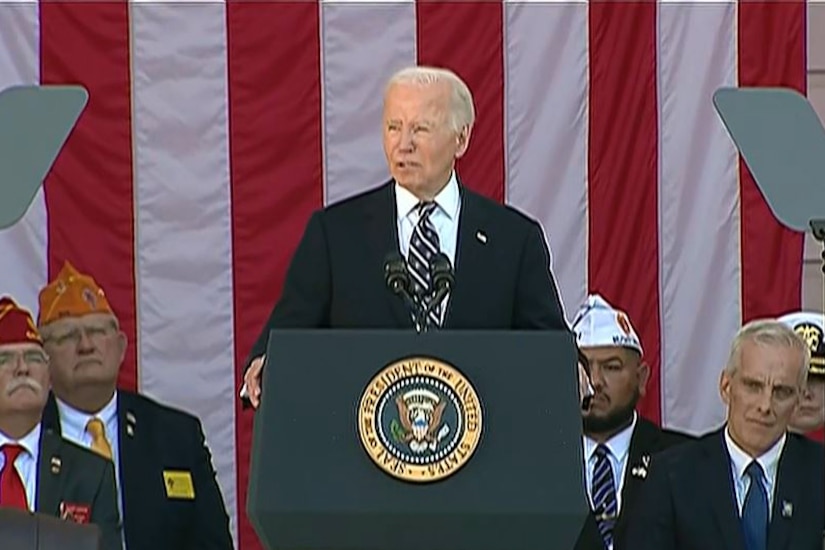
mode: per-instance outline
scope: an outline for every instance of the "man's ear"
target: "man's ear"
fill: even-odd
[[[722,373],[720,377],[719,385],[719,389],[721,398],[726,406],[729,406],[730,402],[731,381],[731,377],[728,373],[726,368]]]
[[[646,387],[650,377],[650,367],[646,362],[642,361],[638,367],[638,374],[639,392],[640,396],[646,396]]]
[[[472,130],[472,127],[468,125],[461,129],[458,134],[456,138],[457,142],[457,150],[455,155],[457,159],[462,157],[466,152],[468,148],[471,134]]]

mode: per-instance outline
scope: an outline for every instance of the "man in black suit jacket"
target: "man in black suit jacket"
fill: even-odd
[[[567,329],[556,285],[551,274],[549,252],[539,224],[515,210],[487,199],[462,186],[455,172],[455,161],[466,152],[475,116],[471,93],[464,82],[449,70],[417,67],[403,70],[391,78],[384,97],[383,134],[384,151],[392,179],[381,186],[314,213],[288,269],[281,297],[248,356],[242,398],[249,396],[254,407],[259,404],[261,372],[269,331],[276,328],[414,328],[413,319],[403,300],[385,287],[384,268],[389,254],[407,259],[414,289],[420,289],[423,303],[434,293],[427,268],[429,253],[442,252],[455,268],[455,290],[440,304],[436,324],[448,329]],[[427,235],[428,246],[418,248],[414,234]],[[435,202],[432,211],[424,206]]]
[[[639,398],[645,393],[650,367],[644,362],[642,343],[625,312],[616,309],[601,296],[596,294],[589,296],[577,313],[571,327],[576,335],[578,345],[588,364],[593,395],[588,408],[583,411],[583,439],[588,501],[592,510],[585,520],[574,550],[618,550],[626,547],[624,542],[629,511],[635,504],[652,458],[658,451],[692,439],[688,435],[661,429],[635,412]],[[611,471],[598,467],[605,459]]]
[[[118,550],[122,548],[120,521],[117,504],[114,470],[111,462],[63,439],[40,423],[48,393],[49,381],[48,359],[42,347],[42,340],[29,313],[18,307],[11,298],[5,297],[0,300],[0,506],[32,511],[79,523],[97,525],[101,532],[104,550]]]
[[[789,421],[805,386],[809,355],[807,345],[788,326],[773,320],[752,322],[742,328],[734,341],[729,361],[720,381],[720,392],[728,409],[726,426],[699,439],[660,453],[652,465],[628,526],[627,547],[639,550],[821,550],[825,525],[825,495],[823,491],[825,460],[822,445],[787,431]]]
[[[54,281],[41,290],[39,320],[46,350],[51,358],[53,390],[44,414],[44,423],[69,440],[93,449],[114,461],[123,519],[126,550],[228,550],[233,548],[228,518],[199,419],[133,392],[116,389],[117,377],[125,351],[126,339],[103,292],[92,278],[80,273],[67,263]]]

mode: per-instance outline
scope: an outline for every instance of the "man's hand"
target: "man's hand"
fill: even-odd
[[[251,363],[249,369],[245,372],[244,381],[250,401],[253,407],[256,408],[260,405],[261,386],[262,372],[265,356],[261,356],[254,359]]]

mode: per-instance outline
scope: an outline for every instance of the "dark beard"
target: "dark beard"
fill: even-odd
[[[609,434],[611,435],[630,425],[638,398],[638,392],[629,403],[606,416],[600,417],[584,416],[582,421],[583,423],[583,430],[585,434]]]

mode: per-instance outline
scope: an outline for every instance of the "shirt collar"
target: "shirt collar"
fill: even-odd
[[[622,462],[629,452],[629,448],[633,432],[637,423],[637,414],[634,410],[631,424],[613,436],[604,443],[612,455],[618,462]],[[595,451],[599,443],[585,434],[584,439],[584,452],[585,456],[588,461],[594,458]]]
[[[460,195],[457,178],[455,170],[453,170],[446,186],[435,196],[434,201],[440,210],[444,213],[453,221],[458,214],[460,199]],[[421,201],[407,189],[395,182],[395,193],[397,210],[399,217],[405,217],[410,215]]]
[[[31,457],[36,457],[39,446],[41,430],[41,424],[39,421],[32,430],[18,440],[12,439],[2,432],[0,432],[0,447],[9,443],[14,444],[18,444],[24,448]]]
[[[778,463],[788,435],[784,434],[770,449],[755,459],[760,465],[769,481],[774,480],[778,469]],[[741,479],[745,475],[745,471],[747,467],[754,459],[737,444],[735,442],[730,435],[729,426],[726,426],[724,432],[725,442],[735,469],[737,477]]]
[[[94,414],[90,414],[83,411],[78,410],[56,397],[56,401],[61,421],[70,431],[77,433],[81,433],[85,432],[88,421],[94,417],[98,418],[106,425],[116,418],[117,410],[117,391],[115,391],[111,399],[101,410]]]

